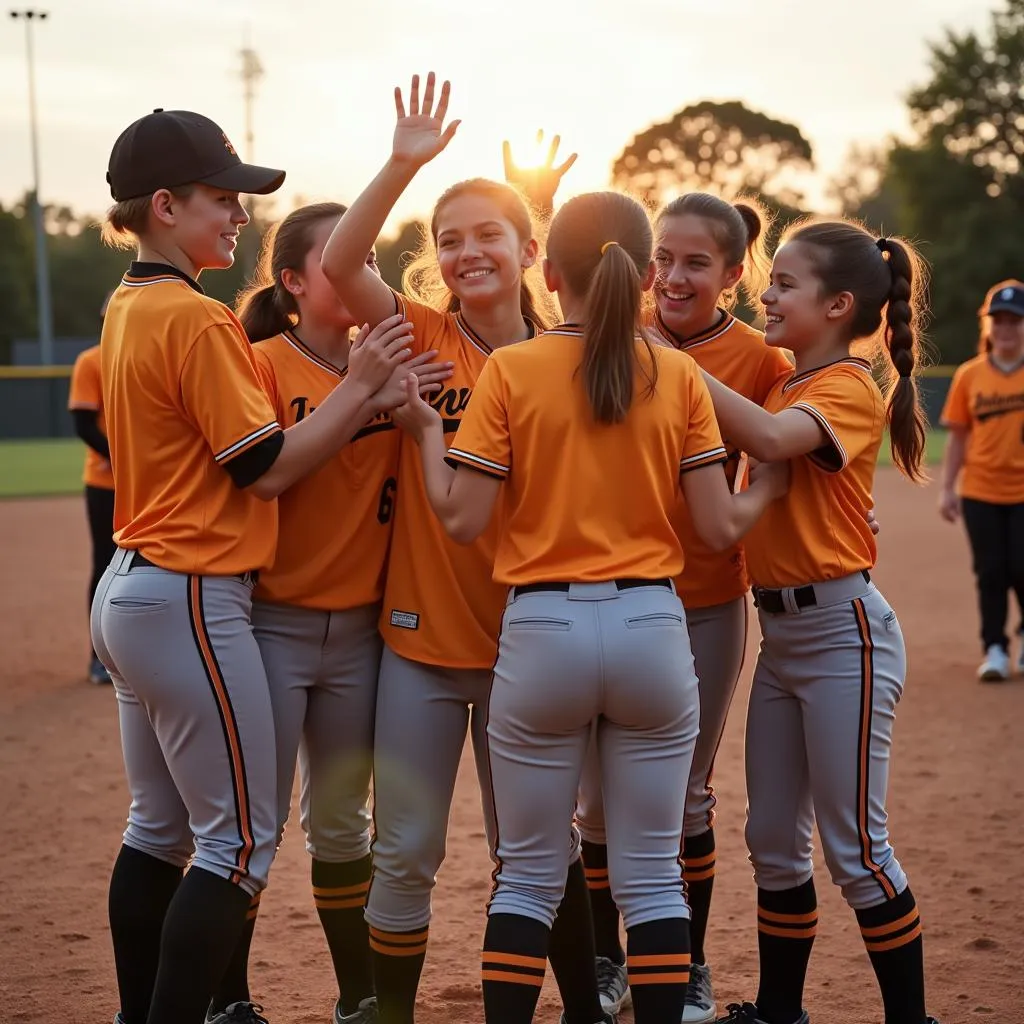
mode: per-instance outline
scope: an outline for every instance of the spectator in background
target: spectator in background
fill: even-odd
[[[73,419],[76,434],[87,446],[83,475],[86,508],[92,548],[92,567],[88,595],[87,617],[99,581],[115,550],[113,539],[114,485],[103,414],[103,395],[100,372],[100,348],[98,344],[81,352],[73,366],[68,406]],[[97,685],[110,684],[109,673],[92,650],[87,679]],[[100,309],[101,324],[112,292],[107,295]]]
[[[982,646],[986,654],[977,674],[982,681],[1000,682],[1011,677],[1011,661],[1006,630],[1010,590],[1015,591],[1021,616],[1016,671],[1024,675],[1024,282],[1009,279],[992,286],[980,311],[979,354],[957,368],[941,418],[949,432],[943,468],[940,514],[952,523],[962,514],[972,551],[980,609]]]

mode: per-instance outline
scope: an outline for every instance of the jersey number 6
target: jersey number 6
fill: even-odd
[[[388,477],[384,483],[380,495],[377,512],[377,518],[379,523],[383,525],[388,523],[392,517],[394,506],[394,500],[397,484],[396,478]]]

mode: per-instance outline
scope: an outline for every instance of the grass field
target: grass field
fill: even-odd
[[[79,493],[82,489],[81,479],[84,449],[82,443],[75,439],[48,439],[40,440],[0,442],[0,499],[5,498],[69,494]],[[930,465],[937,465],[941,458],[945,438],[943,432],[936,431],[929,434],[927,456]],[[887,441],[882,448],[879,465],[891,465]]]

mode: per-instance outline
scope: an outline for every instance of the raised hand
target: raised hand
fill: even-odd
[[[420,79],[418,75],[413,75],[409,95],[409,106],[407,114],[401,87],[395,88],[395,100],[397,119],[393,140],[393,159],[409,163],[416,167],[426,164],[447,147],[461,122],[456,120],[444,126],[450,95],[450,83],[446,80],[442,85],[437,105],[434,110],[435,74],[431,71],[427,77],[425,89],[421,105],[420,98]]]
[[[371,330],[365,323],[351,344],[348,363],[348,380],[361,383],[372,395],[387,382],[396,368],[411,357],[412,325],[400,314],[395,314],[383,321]]]
[[[561,140],[559,135],[555,135],[551,141],[545,163],[534,167],[521,167],[514,161],[510,143],[506,140],[503,144],[504,169],[506,181],[522,190],[534,207],[541,213],[548,213],[552,211],[554,198],[561,180],[577,159],[577,154],[573,153],[561,164],[556,167],[554,163]],[[544,135],[543,130],[538,130],[537,137],[538,144],[542,142]]]
[[[410,373],[405,379],[405,402],[393,409],[391,415],[394,422],[413,437],[418,444],[435,423],[440,430],[442,424],[440,414],[422,399],[420,394],[417,377]]]

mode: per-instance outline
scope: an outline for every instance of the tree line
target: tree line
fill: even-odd
[[[930,44],[929,78],[906,96],[911,125],[909,136],[851,148],[842,172],[829,183],[828,195],[836,211],[858,218],[879,234],[903,235],[917,241],[931,266],[931,321],[928,332],[936,362],[958,363],[973,353],[977,332],[977,309],[986,289],[1001,278],[1024,277],[1024,10],[1024,0],[1003,0],[982,31],[947,32]],[[644,128],[628,142],[611,166],[610,185],[631,190],[655,205],[686,190],[709,189],[730,198],[756,193],[777,215],[776,232],[807,211],[805,195],[815,165],[812,147],[797,125],[768,116],[737,101],[718,103],[706,101],[681,108],[670,120]],[[46,209],[55,335],[88,336],[97,334],[101,303],[124,269],[125,255],[102,247],[94,220],[60,205]],[[10,341],[36,335],[36,322],[32,227],[23,202],[0,212],[0,363],[10,362]],[[271,223],[267,206],[255,203],[252,224],[241,234],[234,268],[209,277],[209,292],[230,304],[254,266],[263,235]],[[412,221],[378,245],[378,258],[385,280],[397,287],[405,254],[415,248],[422,225]]]

